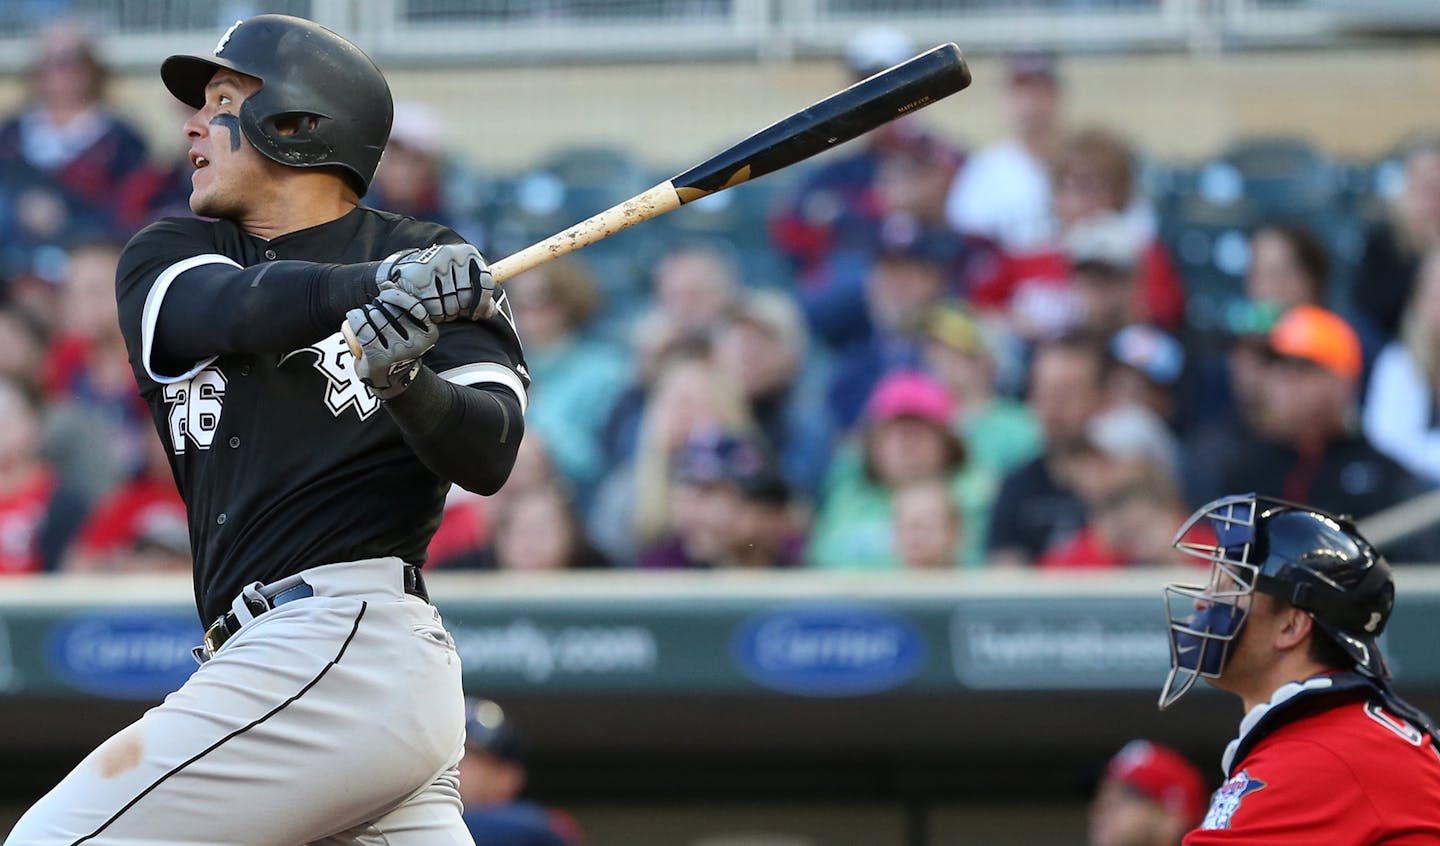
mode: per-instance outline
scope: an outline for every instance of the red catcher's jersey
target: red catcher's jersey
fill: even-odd
[[[1216,791],[1204,823],[1184,839],[1185,845],[1238,844],[1349,846],[1353,844],[1390,844],[1412,846],[1440,844],[1440,757],[1429,735],[1385,710],[1378,702],[1350,702],[1285,724],[1263,739],[1234,767],[1232,777]]]

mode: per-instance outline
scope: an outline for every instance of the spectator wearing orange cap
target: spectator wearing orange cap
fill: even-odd
[[[1260,388],[1257,427],[1260,440],[1227,456],[1213,457],[1224,465],[1219,477],[1220,491],[1245,490],[1311,504],[1328,511],[1361,518],[1422,493],[1427,485],[1366,441],[1352,426],[1362,365],[1361,345],[1357,334],[1343,318],[1318,306],[1305,305],[1288,310],[1268,333],[1269,358]],[[1415,560],[1433,555],[1418,539],[1381,548],[1392,561]]]
[[[1184,834],[1200,822],[1205,810],[1206,796],[1204,779],[1198,769],[1181,754],[1167,747],[1144,740],[1135,740],[1126,744],[1109,762],[1092,803],[1089,816],[1089,846],[1178,846]]]

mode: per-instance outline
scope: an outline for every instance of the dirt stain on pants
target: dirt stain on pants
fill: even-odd
[[[102,778],[111,779],[136,767],[140,762],[144,748],[143,738],[137,726],[132,725],[114,736],[98,750],[98,764]]]

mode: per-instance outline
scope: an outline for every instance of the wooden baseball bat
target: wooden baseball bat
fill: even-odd
[[[489,265],[496,283],[701,198],[795,164],[968,87],[972,77],[957,45],[949,42],[859,82],[761,130],[698,165],[565,230]],[[363,353],[347,322],[341,328],[357,361]]]

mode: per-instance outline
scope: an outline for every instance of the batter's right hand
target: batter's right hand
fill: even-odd
[[[392,399],[404,392],[419,373],[421,357],[434,346],[439,336],[438,327],[430,320],[422,303],[411,295],[397,288],[383,290],[370,304],[349,311],[345,317],[363,352],[355,366],[357,376],[382,400]]]
[[[377,281],[382,290],[392,287],[406,292],[422,303],[431,321],[441,323],[473,318],[487,291],[493,287],[487,263],[477,249],[469,244],[438,244],[422,249],[412,249],[395,253],[382,262],[377,272]]]

